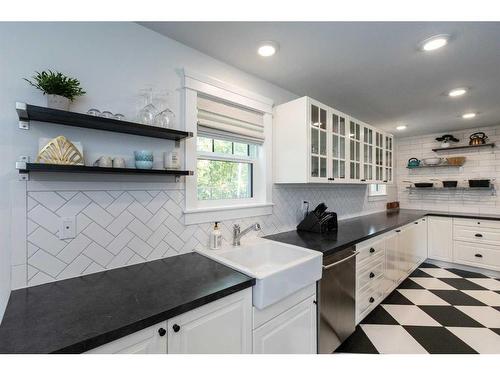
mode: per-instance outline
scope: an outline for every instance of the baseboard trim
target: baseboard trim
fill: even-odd
[[[455,263],[431,259],[429,258],[424,262],[434,264],[441,267],[446,268],[455,268],[467,271],[480,273],[490,277],[496,278],[500,278],[500,271],[491,270],[483,268],[476,267]]]

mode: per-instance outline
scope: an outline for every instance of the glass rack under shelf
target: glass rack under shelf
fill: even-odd
[[[456,200],[469,201],[477,201],[485,198],[489,196],[496,196],[496,190],[493,185],[489,187],[478,187],[474,188],[470,187],[452,187],[448,188],[442,187],[431,187],[427,188],[409,187],[405,188],[408,192],[410,200],[447,200],[452,201]]]

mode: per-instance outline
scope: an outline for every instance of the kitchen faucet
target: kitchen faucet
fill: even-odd
[[[241,238],[242,237],[250,231],[253,230],[258,231],[262,228],[261,227],[259,223],[255,223],[253,224],[242,231],[241,230],[240,225],[236,224],[234,224],[233,229],[233,246],[240,246],[240,242]]]

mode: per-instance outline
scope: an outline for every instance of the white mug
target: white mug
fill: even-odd
[[[125,168],[125,159],[121,157],[115,157],[112,162],[113,167],[116,168]]]
[[[113,166],[113,161],[111,157],[109,156],[101,156],[94,162],[94,166],[104,167],[108,168]]]

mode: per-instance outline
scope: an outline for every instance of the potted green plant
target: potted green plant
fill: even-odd
[[[59,72],[55,72],[49,70],[35,73],[37,74],[32,77],[33,81],[24,78],[29,84],[42,91],[44,95],[47,95],[47,107],[56,109],[68,110],[70,104],[76,97],[84,95],[85,91],[81,88],[79,80],[67,76]]]

